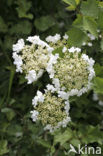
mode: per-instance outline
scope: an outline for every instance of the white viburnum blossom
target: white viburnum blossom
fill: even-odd
[[[37,94],[32,100],[32,104],[35,108],[37,104],[39,102],[43,103],[44,101],[44,96],[42,92],[38,91],[37,90]]]
[[[57,34],[53,36],[48,36],[46,39],[47,42],[57,43],[61,38],[60,34]]]
[[[64,46],[62,50],[62,51],[64,54],[67,50],[68,49]]]
[[[16,52],[14,52],[12,58],[13,56],[14,62],[13,62],[16,66],[16,72],[18,72],[22,73],[22,67],[21,67],[23,63],[22,58],[23,57],[19,56]]]
[[[33,121],[33,122],[37,122],[36,121],[38,118],[39,112],[35,110],[34,110],[30,112],[32,114],[31,117]]]
[[[52,66],[54,66],[52,65],[56,63],[58,58],[59,58],[59,55],[58,54],[52,55],[53,54],[49,55],[50,59],[49,61],[46,69],[50,76],[50,78],[53,78],[54,76],[54,71]]]
[[[69,36],[66,34],[62,37],[66,40],[68,40]]]
[[[46,70],[47,67],[49,69],[50,66],[52,66],[52,63],[55,63],[56,59],[57,56],[52,55],[52,51],[55,49],[45,42],[41,40],[39,36],[29,36],[26,40],[33,44],[29,45],[25,45],[23,39],[18,40],[17,44],[14,44],[13,47],[13,55],[14,63],[16,66],[16,71],[19,72],[23,73],[27,76],[24,77],[28,80],[28,84],[34,83],[33,82],[38,80],[43,74]],[[56,39],[58,35],[56,35],[55,37]]]
[[[68,100],[69,96],[69,93],[64,91],[58,91],[58,97],[61,97],[63,99]]]
[[[46,87],[49,92],[50,90],[53,94],[56,90],[56,88],[52,85],[48,84]]]
[[[69,121],[70,122],[71,120],[69,116],[69,113],[70,105],[68,100],[64,100],[61,98],[55,95],[55,91],[52,89],[54,89],[52,85],[48,84],[47,89],[47,90],[44,95],[39,91],[38,90],[37,94],[32,101],[32,103],[34,107],[34,111],[32,111],[32,117],[33,121],[40,120],[44,127],[44,130],[50,130],[48,131],[52,132],[58,128],[61,127],[66,127]],[[50,91],[53,90],[53,92]]]
[[[81,52],[81,49],[77,47],[78,48],[74,47],[72,47],[67,50],[71,53],[78,52],[78,53]]]
[[[37,78],[35,70],[30,70],[32,71],[29,71],[25,78],[28,80],[28,84],[30,84],[35,81],[37,80]]]
[[[19,39],[17,43],[13,45],[13,51],[18,53],[19,52],[24,48],[25,44],[23,39]]]
[[[49,49],[49,45],[45,42],[40,39],[39,36],[31,36],[27,38],[27,42],[28,41],[34,44],[34,45],[38,45],[44,47],[48,47]]]
[[[50,78],[52,79],[52,83],[58,94],[58,96],[64,99],[68,99],[70,95],[71,96],[75,96],[73,95],[81,96],[81,95],[89,90],[90,90],[91,86],[91,81],[95,75],[95,72],[93,67],[95,62],[93,59],[88,57],[88,55],[80,53],[81,50],[82,49],[73,47],[68,50],[68,51],[64,53],[64,58],[58,57],[55,64],[52,64],[51,68],[49,71]],[[61,89],[64,88],[64,90]],[[72,53],[74,54],[71,54]]]

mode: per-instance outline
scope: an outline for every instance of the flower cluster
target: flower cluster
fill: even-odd
[[[58,62],[51,66],[53,67],[49,73],[51,79],[52,77],[52,83],[54,84],[54,88],[49,89],[51,90],[54,89],[58,92],[59,96],[65,99],[66,99],[70,96],[74,96],[75,95],[80,96],[84,93],[88,91],[91,87],[91,81],[95,75],[94,68],[93,69],[94,61],[93,59],[88,57],[86,54],[82,54],[81,51],[81,49],[73,47],[69,49],[68,50],[65,46],[63,49],[64,56],[63,54],[63,59],[62,57],[58,57],[57,61]],[[65,52],[64,52],[64,48],[65,48]]]
[[[16,43],[18,44],[13,45],[13,55],[14,63],[16,66],[16,71],[21,73],[25,73],[25,77],[28,81],[28,85],[29,84],[35,81],[42,76],[45,71],[48,73],[52,83],[52,84],[47,84],[44,95],[41,91],[37,91],[37,95],[33,98],[32,102],[34,109],[35,110],[31,111],[32,116],[31,116],[33,121],[36,122],[37,120],[41,121],[42,125],[43,125],[45,130],[50,130],[50,133],[51,132],[62,126],[62,127],[66,127],[69,121],[70,121],[69,112],[70,105],[69,104],[69,97],[75,95],[80,96],[91,88],[91,81],[95,75],[94,68],[93,69],[94,61],[94,60],[87,55],[81,52],[81,49],[77,47],[69,47],[67,43],[68,37],[67,33],[61,38],[60,34],[57,34],[53,36],[48,36],[45,40],[47,41],[43,41],[38,37],[40,36],[31,36],[26,39],[32,44],[27,45],[25,44],[23,39],[21,39]],[[93,36],[89,35],[88,35],[91,40],[94,40]],[[59,53],[58,51],[57,49],[59,49]]]
[[[59,97],[54,93],[49,92],[51,91],[46,90],[44,95],[39,91],[37,91],[37,95],[33,98],[32,103],[34,107],[34,109],[35,110],[31,111],[32,115],[32,118],[34,122],[38,119],[38,120],[42,121],[40,122],[46,127],[43,129],[47,130],[51,130],[49,131],[51,132],[60,127],[60,126],[65,127],[66,127],[69,121],[70,121],[69,112],[69,102],[68,100],[66,101]]]
[[[18,40],[18,42],[17,43],[13,45],[13,55],[14,63],[16,66],[16,71],[22,73],[22,72],[25,73],[26,76],[24,77],[28,80],[28,84],[29,84],[35,81],[42,76],[43,72],[47,69],[49,69],[51,64],[55,63],[57,58],[57,55],[53,55],[52,52],[54,49],[60,46],[59,42],[60,42],[59,39],[61,38],[59,34],[57,34],[53,37],[49,37],[45,40],[47,40],[51,42],[56,43],[56,45],[54,44],[51,48],[51,43],[50,45],[40,39],[39,36],[28,37],[27,40],[28,41],[32,44],[30,45],[25,45],[24,40],[22,39]],[[65,38],[61,43],[64,42],[67,40]],[[66,36],[63,37],[66,38]],[[58,41],[58,45],[57,43]]]

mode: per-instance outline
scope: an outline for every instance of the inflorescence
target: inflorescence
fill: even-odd
[[[32,119],[35,123],[37,120],[41,121],[42,125],[43,125],[45,130],[50,130],[50,133],[51,132],[62,126],[62,127],[66,127],[68,123],[71,119],[70,118],[69,112],[70,106],[69,101],[69,97],[75,95],[80,96],[91,88],[91,81],[95,75],[95,72],[93,67],[94,63],[94,60],[84,53],[82,53],[80,48],[76,47],[69,47],[67,43],[68,37],[67,33],[63,37],[63,38],[58,34],[54,35],[56,36],[47,36],[46,41],[42,41],[39,37],[40,36],[31,36],[27,38],[27,41],[31,43],[25,44],[23,39],[18,40],[17,44],[13,44],[13,55],[14,63],[16,66],[16,71],[25,74],[25,78],[27,79],[27,83],[30,84],[37,80],[42,76],[44,72],[47,72],[52,82],[52,84],[48,84],[46,87],[44,95],[41,91],[37,91],[37,95],[33,98],[32,102],[34,109],[35,110],[31,111],[32,117]],[[90,40],[94,39],[93,36],[88,35],[93,39]],[[59,53],[58,51],[57,49],[59,49]]]

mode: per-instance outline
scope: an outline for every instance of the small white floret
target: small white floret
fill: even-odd
[[[30,112],[32,114],[31,117],[34,122],[38,119],[38,116],[39,112],[35,110],[34,110]]]
[[[68,40],[69,36],[66,34],[62,37],[66,40]]]
[[[34,70],[30,70],[32,71],[29,71],[25,78],[28,80],[28,84],[30,84],[35,81],[37,80],[36,71]]]
[[[17,43],[13,45],[13,51],[18,53],[19,52],[24,48],[25,44],[23,39],[19,39]]]

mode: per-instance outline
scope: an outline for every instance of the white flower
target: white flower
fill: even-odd
[[[84,54],[82,54],[82,58],[86,61],[89,61],[89,59],[88,55]]]
[[[16,72],[21,72],[22,74],[22,68],[21,67],[23,63],[21,56],[20,56],[15,52],[14,51],[12,58],[13,56],[14,62],[14,63],[16,66]]]
[[[53,78],[54,76],[54,72],[52,64],[49,62],[47,68],[46,69],[49,74],[50,78]]]
[[[52,134],[53,130],[53,129],[51,125],[49,123],[48,126],[47,124],[45,128],[44,126],[44,130],[49,130]]]
[[[36,106],[38,102],[42,102],[43,103],[44,101],[44,97],[42,93],[43,92],[37,91],[37,95],[32,99],[32,105],[35,107]]]
[[[78,89],[73,89],[69,92],[69,96],[73,96],[78,94]]]
[[[67,50],[71,53],[78,52],[78,53],[82,51],[81,50],[80,48],[72,47]]]
[[[63,54],[64,53],[68,50],[67,49],[65,46],[62,50]]]
[[[50,78],[53,78],[54,76],[54,70],[52,65],[56,63],[58,58],[59,58],[59,54],[55,54],[55,55],[50,54],[49,56],[50,58],[49,63],[48,61],[47,68],[46,69],[49,74]]]
[[[45,42],[40,39],[39,36],[35,36],[37,35],[33,36],[29,36],[27,39],[27,41],[28,41],[36,45],[39,45],[43,47],[49,47],[49,45]]]
[[[50,54],[54,49],[55,48],[49,47],[47,49]]]
[[[25,78],[28,80],[28,84],[30,84],[35,81],[37,80],[37,78],[35,70],[30,70],[32,71],[29,71]]]
[[[92,58],[89,58],[86,54],[82,54],[82,58],[87,62],[88,62],[88,68],[87,68],[89,72],[89,78],[88,76],[89,83],[95,75],[95,72],[93,66],[95,62]]]
[[[62,37],[66,40],[68,40],[69,36],[66,34]]]
[[[49,63],[51,64],[55,64],[56,63],[58,58],[59,58],[59,54],[56,54],[54,55],[51,54],[49,55],[50,57]]]
[[[66,101],[65,102],[65,108],[64,106],[67,116],[68,114],[70,109],[70,105],[68,100]]]
[[[47,90],[52,92],[52,93],[56,91],[56,87],[55,89],[54,86],[49,84],[45,87],[47,87]]]
[[[90,42],[88,42],[88,46],[91,47],[92,47],[92,43]]]
[[[35,110],[34,110],[30,112],[32,114],[31,117],[34,122],[38,119],[38,116],[39,112]]]
[[[60,90],[60,86],[59,79],[57,78],[53,78],[53,81],[52,82],[57,90]]]
[[[56,34],[55,36],[48,36],[46,39],[47,42],[57,43],[57,40],[58,42],[61,38],[60,34]]]
[[[39,42],[40,40],[39,36],[35,35],[36,36],[30,36],[27,38],[27,42],[28,41],[32,43],[38,44],[38,40]]]
[[[24,45],[24,41],[25,40],[21,39],[20,40],[19,39],[17,43],[13,45],[13,51],[18,53],[19,52],[23,49],[25,44]]]
[[[81,50],[80,48],[74,48],[76,49],[76,53],[77,51],[78,53],[82,51]]]
[[[44,127],[44,130],[49,130],[51,133],[55,131],[56,129],[62,127],[60,126],[64,127],[68,126],[67,125],[71,120],[71,118],[67,116],[63,121],[59,122],[58,121],[58,125],[54,127],[53,127],[49,124],[45,126],[47,127]]]
[[[95,36],[89,33],[88,34],[88,38],[89,36],[90,40],[95,40]]]
[[[69,94],[63,91],[58,91],[58,97],[60,97],[65,100],[68,100],[69,96]]]
[[[82,89],[78,91],[77,96],[81,96],[83,93],[87,92],[90,88],[89,84],[86,88],[83,87]]]
[[[88,80],[91,81],[95,75],[95,72],[93,68],[92,67],[88,69],[90,69],[90,71],[89,75]]]

